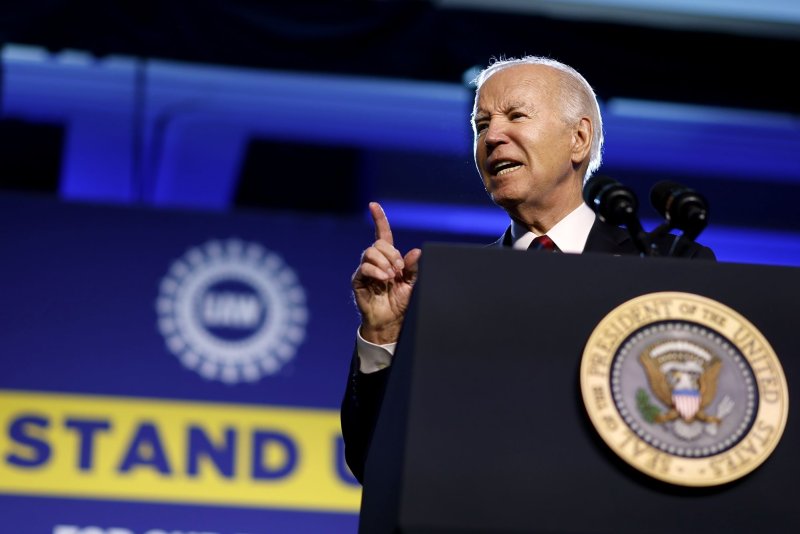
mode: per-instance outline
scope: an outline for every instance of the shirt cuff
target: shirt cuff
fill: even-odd
[[[392,359],[396,346],[396,342],[382,345],[372,343],[366,340],[360,335],[360,327],[357,331],[356,350],[360,361],[359,366],[359,370],[363,373],[368,374],[373,373],[391,366]]]

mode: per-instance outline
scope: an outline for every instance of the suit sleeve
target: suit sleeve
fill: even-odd
[[[345,393],[342,401],[340,413],[342,430],[345,447],[345,458],[348,466],[358,481],[363,483],[364,469],[367,455],[388,379],[391,367],[369,374],[362,373],[359,369],[359,357],[354,349],[351,361]]]

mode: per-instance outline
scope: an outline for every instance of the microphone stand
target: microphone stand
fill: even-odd
[[[591,207],[601,221],[614,225],[624,225],[632,239],[641,256],[658,256],[659,252],[649,234],[645,232],[637,215],[638,201],[633,191],[616,180],[606,176],[599,175],[589,179],[583,187],[583,196],[585,203]]]
[[[681,225],[682,234],[675,236],[669,249],[666,256],[672,257],[687,243],[694,241],[704,228],[706,223],[706,219],[703,215],[703,217]],[[656,253],[652,255],[658,255],[657,247],[655,241],[669,234],[676,226],[675,221],[668,219],[649,233],[649,239],[650,245]]]
[[[660,254],[651,235],[645,232],[638,218],[634,215],[624,222],[633,240],[635,245],[640,252],[640,256],[647,257],[659,256]]]
[[[636,213],[636,206],[631,203],[616,202],[613,207],[608,214],[607,212],[608,217],[603,217],[610,222],[620,222],[627,228],[636,248],[640,251],[640,256],[645,257],[659,256],[659,252],[650,235],[644,230],[640,221]]]
[[[708,204],[705,198],[693,190],[673,181],[665,180],[654,185],[651,190],[650,197],[651,204],[666,220],[651,233],[651,239],[655,241],[667,235],[672,230],[676,228],[681,230],[681,234],[674,237],[667,256],[675,256],[684,247],[695,240],[708,223]]]

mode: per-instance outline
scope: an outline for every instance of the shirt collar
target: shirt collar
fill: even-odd
[[[576,209],[571,212],[550,229],[547,234],[563,253],[581,253],[585,246],[590,231],[595,220],[595,213],[587,204],[581,203]],[[511,234],[514,249],[527,249],[533,239],[539,235],[531,231],[516,221],[512,219]]]

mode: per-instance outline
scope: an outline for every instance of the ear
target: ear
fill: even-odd
[[[590,117],[582,117],[573,129],[572,148],[571,157],[573,164],[579,164],[588,159],[591,148],[593,133],[593,125]]]

